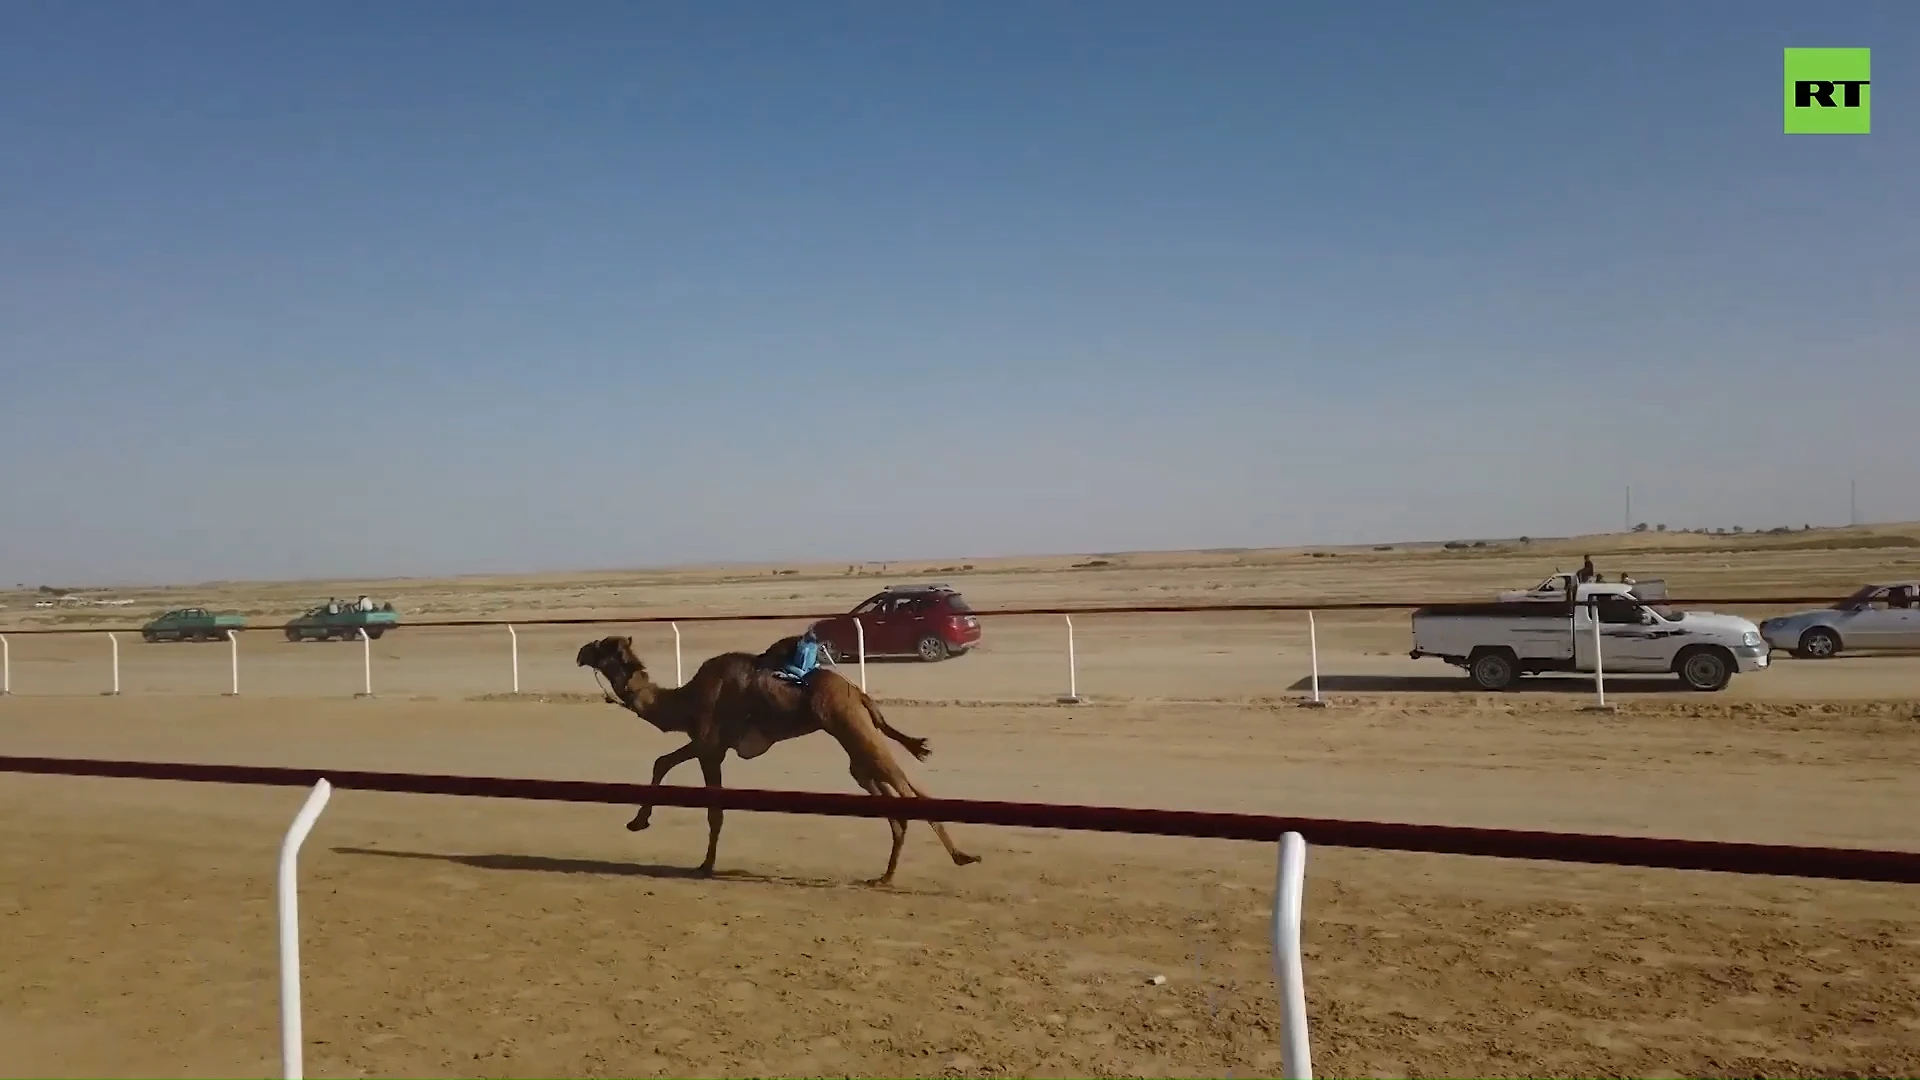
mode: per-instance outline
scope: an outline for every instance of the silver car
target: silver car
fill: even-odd
[[[1789,650],[1798,658],[1827,659],[1844,651],[1920,650],[1920,582],[1911,581],[1867,585],[1830,607],[1762,620],[1758,630],[1771,648]]]

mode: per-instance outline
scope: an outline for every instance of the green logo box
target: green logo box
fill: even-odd
[[[1784,131],[1788,134],[1870,134],[1870,48],[1788,48],[1784,50]]]

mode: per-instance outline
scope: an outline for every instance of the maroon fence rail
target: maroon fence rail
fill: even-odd
[[[1486,602],[1486,596],[1418,599],[1414,600],[1344,601],[1325,599],[1320,600],[1195,604],[1174,603],[1087,607],[1012,607],[970,611],[979,618],[1046,615],[1087,616],[1130,614],[1376,611],[1408,610],[1440,604]],[[771,621],[810,621],[846,616],[847,610],[828,612],[802,612],[654,615],[616,615],[581,617],[543,617],[406,621],[387,625],[386,630],[427,628],[625,625],[679,623]],[[1667,607],[1829,606],[1837,598],[1832,594],[1812,596],[1664,598],[1654,602]],[[95,633],[141,633],[141,626],[92,626],[84,627],[34,627],[0,630],[7,635],[49,635]],[[280,625],[246,627],[237,633],[283,632]]]
[[[1773,845],[1117,807],[882,797],[848,794],[224,765],[0,756],[0,772],[8,773],[306,787],[325,777],[335,788],[386,792],[592,803],[735,809],[781,813],[899,819],[1217,839],[1275,842],[1287,831],[1298,831],[1309,843],[1326,846],[1776,876],[1920,884],[1920,852]]]

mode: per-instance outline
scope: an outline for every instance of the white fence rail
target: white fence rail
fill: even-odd
[[[1319,674],[1317,642],[1317,627],[1314,612],[1308,611],[1307,615],[1309,644],[1310,677],[1310,697],[1298,703],[1304,707],[1317,708],[1325,707],[1326,703],[1321,696]]]
[[[856,632],[858,660],[859,683],[863,692],[868,689],[865,634],[862,619],[852,619]]]
[[[1306,844],[1301,833],[1289,831],[1280,840],[1272,923],[1272,960],[1281,1008],[1282,1074],[1288,1080],[1312,1080],[1310,1046],[1304,982],[1302,934]],[[316,783],[288,829],[280,849],[277,882],[283,1076],[288,1080],[304,1080],[304,1048],[298,902],[298,859],[301,848],[329,801],[332,786],[323,778]]]
[[[371,675],[372,671],[371,654],[371,638],[365,628],[358,629],[358,635],[363,645],[363,690],[354,696],[362,698],[370,698],[374,697],[373,687]]]
[[[1071,616],[1064,616],[1066,631],[1066,652],[1068,675],[1068,687],[1066,693],[1057,699],[1061,704],[1076,704],[1081,701],[1077,685],[1077,662],[1074,627]]]
[[[1064,615],[1064,654],[1067,678],[1065,691],[1050,696],[1061,704],[1078,704],[1086,700],[1080,688],[1078,629],[1071,615]],[[1297,699],[1300,705],[1318,707],[1326,705],[1321,689],[1316,614],[1306,611],[1308,676],[1306,692]],[[506,683],[514,695],[525,690],[518,624],[503,624],[508,636]],[[371,649],[373,637],[364,627],[353,631],[362,646],[362,676],[354,698],[375,698]],[[100,692],[106,696],[118,696],[124,692],[120,642],[117,633],[103,631],[109,640],[108,688]],[[858,683],[863,690],[871,690],[868,674],[868,644],[865,620],[852,618]],[[229,646],[229,673],[223,696],[240,696],[240,634],[233,630],[224,630]],[[12,679],[11,643],[6,634],[0,634],[0,697],[18,693]],[[675,685],[685,685],[685,641],[678,623],[667,624],[673,637]],[[1594,672],[1599,708],[1609,708],[1605,694],[1604,672]]]
[[[316,783],[285,835],[279,856],[277,885],[283,1073],[287,1080],[301,1080],[304,1074],[297,870],[299,852],[330,798],[331,785],[323,778]]]

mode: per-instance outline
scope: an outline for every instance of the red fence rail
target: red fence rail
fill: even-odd
[[[1194,604],[1177,603],[1083,607],[1018,607],[975,610],[969,613],[981,618],[1044,615],[1089,616],[1129,614],[1372,611],[1408,610],[1438,604],[1486,601],[1485,596],[1455,597],[1414,600],[1349,601],[1321,600]],[[505,619],[462,619],[400,622],[387,628],[428,628],[622,625],[680,623],[772,621],[809,621],[846,616],[848,611],[823,612],[594,616],[578,617],[536,617]],[[1730,607],[1830,605],[1835,600],[1834,594],[1814,596],[1663,598],[1655,602],[1666,607]],[[140,633],[141,626],[93,626],[85,627],[34,627],[0,630],[9,635],[48,635],[94,633]],[[279,632],[281,626],[248,627],[237,632]]]
[[[323,777],[336,788],[384,792],[593,803],[711,808],[848,817],[886,818],[1217,839],[1275,842],[1287,831],[1299,832],[1311,845],[1809,878],[1920,884],[1920,852],[1758,844],[1135,808],[943,799],[901,798],[797,791],[661,786],[615,783],[206,764],[0,756],[0,773],[122,778],[248,785],[310,787]]]

